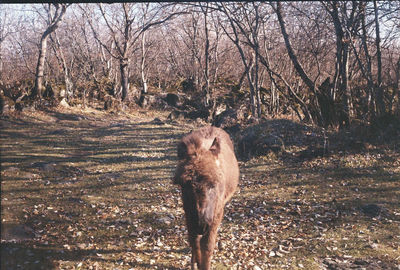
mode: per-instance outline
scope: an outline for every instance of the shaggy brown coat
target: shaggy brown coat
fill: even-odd
[[[190,133],[182,138],[178,145],[178,153],[179,163],[174,176],[174,183],[181,186],[182,193],[182,197],[189,237],[189,242],[192,249],[192,269],[195,269],[196,263],[199,269],[210,269],[211,263],[211,259],[215,245],[218,227],[222,221],[225,204],[230,200],[237,188],[239,176],[239,168],[234,152],[234,148],[229,136],[225,131],[219,128],[209,126]]]

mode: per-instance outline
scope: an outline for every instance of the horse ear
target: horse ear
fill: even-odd
[[[188,154],[187,151],[188,151],[187,146],[184,141],[181,141],[178,145],[177,152],[178,158],[179,160],[184,159],[187,155]]]
[[[220,153],[220,139],[217,137],[216,137],[213,142],[209,150],[216,156]]]

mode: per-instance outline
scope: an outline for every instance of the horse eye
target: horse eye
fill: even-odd
[[[204,181],[204,177],[200,176],[199,176],[195,178],[195,182],[200,183],[198,182],[203,182]]]

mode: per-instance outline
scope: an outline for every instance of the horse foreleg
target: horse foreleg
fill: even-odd
[[[201,255],[200,241],[201,235],[189,235],[189,240],[192,252],[191,265],[191,269],[193,270],[197,269],[196,266],[196,264],[198,268],[200,268],[201,258],[202,253]]]
[[[220,212],[220,213],[215,216],[213,224],[210,226],[208,232],[204,234],[200,241],[201,253],[201,265],[200,269],[203,270],[209,270],[211,267],[211,261],[215,246],[218,228],[222,220],[223,215],[223,211]]]

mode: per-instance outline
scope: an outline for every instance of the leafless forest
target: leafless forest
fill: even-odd
[[[106,109],[126,110],[137,107],[161,106],[169,93],[169,104],[176,105],[177,100],[191,105],[181,110],[194,110],[193,116],[213,120],[225,109],[240,110],[247,119],[288,114],[300,120],[326,127],[343,127],[354,123],[369,123],[377,119],[400,114],[400,4],[396,1],[321,1],[317,2],[187,3],[153,3],[0,5],[0,79],[2,112],[42,108],[63,102],[73,106],[102,106]]]

